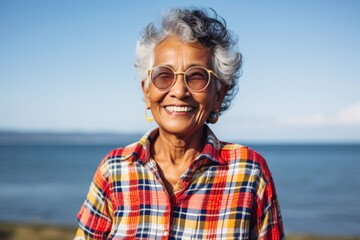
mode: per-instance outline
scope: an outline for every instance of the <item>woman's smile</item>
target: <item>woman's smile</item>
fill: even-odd
[[[195,108],[191,106],[183,106],[169,105],[171,106],[166,106],[163,108],[169,112],[174,113],[187,113],[192,112]]]

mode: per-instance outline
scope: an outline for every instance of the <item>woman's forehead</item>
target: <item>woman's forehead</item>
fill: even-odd
[[[169,37],[156,46],[154,50],[154,64],[155,66],[160,64],[167,65],[175,67],[179,64],[189,66],[197,65],[206,66],[211,62],[211,51],[207,48],[198,43],[186,43],[181,41],[175,37]]]

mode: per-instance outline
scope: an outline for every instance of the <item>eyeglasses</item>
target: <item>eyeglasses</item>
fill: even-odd
[[[150,78],[152,84],[157,88],[163,91],[167,91],[171,89],[171,87],[175,84],[176,80],[176,75],[183,74],[185,83],[187,87],[190,91],[197,92],[203,91],[210,83],[211,75],[212,74],[217,78],[218,78],[216,74],[211,70],[206,69],[205,67],[197,66],[192,67],[188,68],[185,72],[175,72],[172,68],[168,66],[164,66],[160,65],[155,67],[148,70],[148,75]]]

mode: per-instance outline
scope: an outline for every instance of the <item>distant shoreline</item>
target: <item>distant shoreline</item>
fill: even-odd
[[[69,133],[43,132],[5,132],[0,131],[0,146],[17,145],[62,145],[60,144],[69,145],[86,145],[105,144],[114,144],[125,143],[129,144],[132,142],[138,141],[141,138],[142,134],[132,133],[83,133],[79,132]]]
[[[107,132],[37,132],[15,131],[8,131],[0,130],[0,146],[23,145],[113,145],[126,144],[126,145],[139,140],[145,133],[129,133],[113,132],[115,133]],[[286,141],[261,141],[231,140],[231,142],[248,145],[290,145],[333,145],[360,145],[360,141],[351,140],[345,141],[296,141],[292,140]]]
[[[56,240],[73,239],[75,235],[76,231],[76,227],[65,226],[59,225],[52,225],[29,223],[14,223],[0,222],[0,239],[5,240],[24,240],[22,239],[31,240]],[[290,233],[286,235],[287,240],[351,240],[360,240],[360,236],[322,236],[318,235],[298,234],[290,234]]]

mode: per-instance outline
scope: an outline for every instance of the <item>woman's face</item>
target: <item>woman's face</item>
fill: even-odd
[[[200,92],[190,92],[185,85],[183,74],[176,75],[176,81],[170,90],[166,91],[160,90],[150,83],[146,89],[144,81],[142,83],[145,96],[146,106],[150,108],[153,116],[162,131],[179,136],[190,136],[202,127],[212,110],[219,110],[225,93],[225,89],[218,91],[216,89],[216,78],[212,76],[210,83],[206,89]],[[154,66],[163,65],[169,66],[177,72],[183,72],[192,66],[201,66],[211,70],[211,53],[209,49],[205,48],[199,44],[190,44],[181,42],[175,37],[169,37],[154,48]]]

